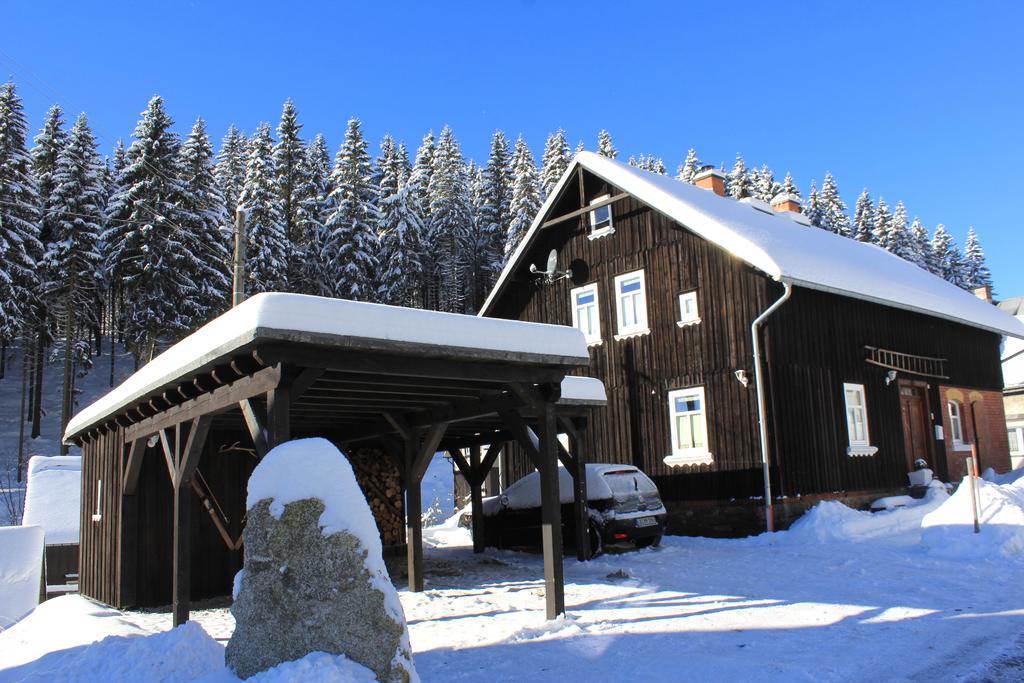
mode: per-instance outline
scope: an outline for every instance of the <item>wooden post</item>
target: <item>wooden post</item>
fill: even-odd
[[[424,589],[423,572],[421,479],[416,474],[415,460],[418,453],[418,438],[405,439],[406,532],[408,589],[413,592],[420,592]]]
[[[976,479],[977,475],[976,444],[971,444],[971,456],[967,459],[968,481],[971,497],[971,504],[973,517],[974,533],[980,533],[980,514]]]
[[[574,509],[576,533],[575,541],[578,561],[588,561],[591,557],[591,550],[589,538],[589,512],[586,473],[586,462],[584,456],[584,451],[580,443],[580,433],[569,433],[569,445],[574,467],[572,472],[574,489]]]
[[[190,502],[190,486],[176,482],[174,487],[173,566],[172,601],[173,625],[178,626],[188,621],[190,608]]]
[[[233,262],[232,301],[232,307],[239,305],[245,298],[245,270],[247,237],[246,232],[246,212],[244,208],[238,207],[236,213],[235,236]]]
[[[473,445],[470,449],[470,467],[471,477],[467,479],[470,486],[473,548],[473,553],[482,553],[484,549],[484,521],[482,506],[482,497],[481,486],[485,474],[482,470],[481,463],[481,449],[479,445]]]
[[[279,385],[278,387],[267,392],[267,432],[268,450],[290,440],[290,408],[289,387]]]
[[[544,558],[546,613],[547,619],[554,619],[565,612],[561,516],[561,507],[559,485],[557,428],[553,402],[546,402],[543,407],[540,425],[539,452],[542,507],[542,543]]]

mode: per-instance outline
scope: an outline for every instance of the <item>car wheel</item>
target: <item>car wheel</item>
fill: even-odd
[[[591,521],[588,528],[589,529],[588,536],[590,544],[590,554],[591,558],[597,557],[599,555],[603,552],[603,542],[601,530],[595,522]]]
[[[634,544],[638,548],[657,547],[661,544],[662,536],[660,535],[637,539]]]

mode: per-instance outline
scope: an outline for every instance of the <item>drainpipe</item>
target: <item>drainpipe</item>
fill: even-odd
[[[754,371],[757,394],[757,402],[760,445],[764,484],[764,493],[766,524],[766,531],[771,532],[775,531],[774,524],[772,496],[771,490],[766,418],[765,393],[762,378],[763,377],[759,331],[760,326],[783,304],[790,298],[792,291],[792,284],[783,280],[784,291],[781,297],[765,310],[752,322],[751,329],[753,348]]]

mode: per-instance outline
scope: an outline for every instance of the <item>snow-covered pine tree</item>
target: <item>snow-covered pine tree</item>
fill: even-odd
[[[944,224],[938,224],[931,240],[931,251],[935,269],[933,273],[951,282],[959,276],[954,272],[958,266],[958,256],[954,258],[951,252],[955,246],[953,238],[946,230]]]
[[[766,165],[762,165],[755,178],[752,178],[753,192],[753,196],[757,199],[770,203],[773,198],[781,191],[781,186],[774,178],[773,172]]]
[[[299,208],[297,215],[295,242],[303,255],[296,281],[291,285],[293,290],[308,294],[329,295],[333,292],[334,284],[330,266],[330,242],[327,221],[333,210],[330,198],[332,188],[330,183],[331,165],[330,154],[324,136],[318,133],[306,147],[303,159],[303,170],[300,175],[301,181],[296,194]]]
[[[542,160],[541,182],[543,195],[546,199],[568,167],[571,156],[564,129],[559,128],[556,132],[548,135]],[[492,154],[494,152],[492,139]]]
[[[578,140],[578,142],[573,154],[577,154],[583,151],[585,151],[585,145],[583,141],[584,140]]]
[[[614,159],[618,156],[618,150],[615,148],[610,135],[607,130],[603,129],[599,132],[598,139],[598,145],[597,149],[599,155]]]
[[[490,236],[490,225],[484,222],[482,214],[485,201],[483,169],[471,160],[466,168],[466,176],[470,185],[469,191],[471,212],[471,219],[467,228],[462,234],[458,247],[460,264],[463,275],[464,301],[466,312],[475,313],[482,304],[489,288],[491,272],[489,258]]]
[[[466,167],[461,149],[450,127],[445,126],[438,140],[433,160],[433,166],[428,191],[430,207],[427,225],[425,249],[435,256],[429,273],[430,285],[427,292],[428,307],[448,311],[461,312],[465,310],[464,291],[464,276],[459,250],[459,246],[471,225],[472,211]]]
[[[855,205],[853,229],[855,239],[864,242],[873,242],[873,231],[875,224],[875,209],[867,188],[864,188]]]
[[[741,199],[752,194],[750,178],[741,155],[737,153],[735,162],[732,170],[728,173],[726,181],[727,187],[727,195],[735,199]]]
[[[488,240],[487,253],[488,275],[487,290],[494,281],[504,264],[505,243],[512,215],[511,210],[513,178],[512,164],[507,142],[503,132],[497,131],[492,139],[491,148],[487,163],[483,170],[480,203],[478,210],[478,221]],[[557,154],[549,160],[549,164],[557,164]],[[555,138],[549,138],[549,144],[553,140],[557,150],[557,133]]]
[[[179,156],[180,142],[160,96],[153,96],[133,133],[133,141],[126,155],[126,164],[117,181],[118,191],[108,208],[108,227],[103,236],[107,249],[107,271],[112,282],[118,282],[123,289],[124,329],[127,345],[137,360],[150,360],[160,344],[178,335],[186,329],[180,303],[194,296],[196,285],[188,276],[186,247],[182,232],[185,185],[182,180]]]
[[[64,129],[63,113],[61,107],[55,104],[48,110],[42,127],[34,139],[34,146],[32,150],[32,170],[36,180],[36,185],[39,196],[39,205],[42,213],[39,229],[39,238],[44,247],[53,239],[54,229],[50,221],[50,199],[55,186],[53,175],[56,170],[57,159],[67,140],[67,133]]]
[[[48,208],[52,237],[41,263],[42,290],[49,311],[62,336],[61,351],[63,358],[63,387],[61,409],[61,434],[74,411],[74,381],[76,365],[91,366],[89,343],[90,332],[99,325],[102,312],[100,236],[104,226],[105,188],[103,182],[103,168],[86,117],[83,113],[78,118],[68,138],[62,146],[51,178],[53,185]]]
[[[32,174],[33,160],[27,148],[27,126],[22,102],[12,81],[0,86],[0,338],[6,343],[13,339],[26,325],[36,321],[29,321],[31,305],[36,297],[38,283],[35,265],[43,253],[39,239],[40,200],[35,179]]]
[[[876,205],[874,210],[871,241],[888,250],[891,250],[890,240],[892,236],[890,232],[892,217],[887,204],[881,196]]]
[[[830,172],[826,172],[819,197],[822,214],[823,227],[836,234],[843,236],[850,237],[852,232],[848,212],[848,208],[839,193],[836,181]]]
[[[676,178],[683,182],[693,184],[694,179],[701,167],[701,163],[694,148],[690,148],[684,161],[678,168]]]
[[[905,259],[912,260],[913,254],[913,248],[911,242],[911,236],[908,229],[907,213],[903,202],[899,201],[896,206],[890,219],[889,219],[883,246],[892,253]],[[880,199],[879,206],[883,203]]]
[[[246,294],[252,294],[267,291],[281,291],[286,285],[286,243],[280,201],[280,195],[273,155],[273,145],[269,123],[260,123],[248,144],[247,167],[242,193],[239,197],[239,204],[246,212]]]
[[[823,229],[827,229],[825,212],[820,199],[820,195],[814,180],[812,179],[807,200],[802,207],[802,211],[812,225]]]
[[[181,302],[186,316],[185,324],[188,329],[197,328],[226,309],[231,287],[230,276],[230,255],[233,248],[232,234],[225,229],[229,223],[225,202],[214,173],[214,152],[203,118],[198,118],[181,148],[180,158],[185,189],[184,235],[180,238],[189,242],[187,247],[189,276],[196,285],[192,298],[186,302]]]
[[[950,247],[946,261],[946,271],[948,275],[947,280],[951,283],[963,289],[969,289],[967,282],[967,272],[964,257],[958,245],[954,241]]]
[[[964,259],[965,285],[970,290],[985,286],[992,287],[992,280],[991,273],[987,265],[985,256],[982,246],[972,225],[969,229],[965,243]]]
[[[650,165],[650,170],[654,173],[660,175],[667,175],[667,168],[665,164],[663,159],[659,157],[660,158],[653,159]]]
[[[299,208],[298,188],[303,182],[301,175],[304,169],[303,163],[305,147],[300,135],[302,127],[297,118],[297,114],[293,101],[289,98],[284,102],[281,118],[277,128],[277,142],[274,147],[274,161],[277,181],[280,197],[282,223],[285,239],[285,258],[286,262],[285,287],[290,291],[299,291],[298,286],[292,283],[298,279],[298,273],[304,258],[301,248],[297,248],[297,227]]]
[[[515,249],[526,233],[541,205],[539,193],[537,174],[533,156],[521,135],[516,143],[513,159],[513,187],[511,207],[511,218],[505,242],[505,255],[507,259]]]
[[[911,237],[912,261],[920,267],[932,273],[936,273],[937,269],[932,251],[930,239],[927,229],[923,225],[918,217],[915,217],[910,228]]]
[[[225,203],[225,207],[230,225],[224,227],[233,232],[236,213],[240,197],[244,188],[247,167],[248,147],[248,142],[245,134],[240,131],[232,124],[223,138],[220,151],[217,156],[217,163],[215,172]]]
[[[427,132],[417,150],[408,182],[410,197],[411,209],[419,218],[422,227],[419,258],[421,279],[417,286],[418,296],[422,307],[430,309],[436,308],[436,291],[434,275],[436,259],[429,231],[430,202],[429,191],[430,182],[433,171],[434,156],[436,152],[436,140],[431,130]]]
[[[780,189],[781,193],[787,194],[799,200],[801,196],[800,192],[793,179],[791,172],[787,171],[784,181]]]
[[[422,299],[419,284],[422,280],[420,257],[423,226],[415,206],[415,201],[408,180],[408,160],[407,153],[402,146],[396,148],[390,136],[386,136],[381,145],[382,154],[378,162],[379,176],[379,218],[378,222],[379,248],[380,298],[386,303],[405,306],[422,307]]]
[[[348,121],[344,140],[335,158],[335,163],[331,178],[333,211],[327,223],[330,233],[330,249],[336,296],[359,301],[377,301],[377,267],[376,262],[379,213],[377,206],[378,189],[374,182],[374,174],[366,140],[363,136],[359,119],[353,118]]]

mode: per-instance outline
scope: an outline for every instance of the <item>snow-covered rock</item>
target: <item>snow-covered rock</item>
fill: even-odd
[[[417,681],[402,607],[383,562],[380,538],[373,516],[347,459],[330,442],[320,438],[293,441],[274,448],[258,465],[249,479],[243,576],[236,583],[236,599],[231,609],[237,625],[227,647],[226,662],[243,679],[318,651],[343,656],[368,668],[381,681]]]
[[[7,628],[31,610],[38,604],[43,556],[44,530],[39,526],[0,527],[0,629]]]

